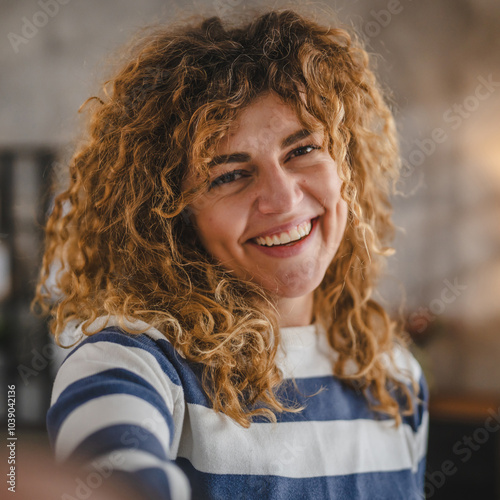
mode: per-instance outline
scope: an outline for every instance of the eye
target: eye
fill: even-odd
[[[247,173],[243,170],[235,170],[223,174],[218,177],[212,181],[209,187],[211,189],[237,180],[243,177]]]
[[[314,150],[320,150],[321,148],[322,147],[315,145],[312,144],[308,145],[302,146],[291,151],[287,159],[287,160],[298,156],[302,156],[308,154]]]

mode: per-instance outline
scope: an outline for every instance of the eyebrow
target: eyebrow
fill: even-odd
[[[290,146],[296,142],[311,135],[313,131],[306,129],[302,129],[292,134],[284,139],[281,144],[281,148],[283,149]]]
[[[243,163],[251,161],[251,155],[242,151],[237,153],[219,155],[215,156],[209,164],[209,167],[212,168],[216,166],[221,164],[232,163]],[[280,145],[282,150],[292,145],[296,142],[311,135],[313,131],[306,129],[302,129],[296,132],[295,132],[288,136],[282,141]]]

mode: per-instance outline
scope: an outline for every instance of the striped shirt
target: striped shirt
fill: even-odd
[[[331,374],[335,354],[327,342],[325,332],[314,326],[281,328],[282,340],[277,361],[286,381],[280,389],[281,401],[306,405],[300,413],[278,413],[276,423],[255,417],[249,428],[244,428],[225,415],[213,410],[200,382],[200,366],[187,361],[172,346],[159,331],[151,327],[141,334],[124,333],[112,319],[103,330],[80,341],[65,359],[56,376],[47,421],[49,436],[58,462],[78,457],[88,460],[88,471],[131,479],[149,499],[390,499],[423,499],[425,459],[428,432],[427,389],[420,367],[411,354],[401,347],[395,347],[395,359],[404,381],[411,375],[419,382],[421,403],[413,415],[403,417],[403,424],[396,428],[394,420],[371,411],[363,395],[347,387]],[[137,321],[134,326],[143,330],[149,326]],[[81,337],[80,327],[71,332]],[[290,382],[294,377],[297,388]]]

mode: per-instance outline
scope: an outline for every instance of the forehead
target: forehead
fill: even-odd
[[[267,94],[257,98],[249,105],[240,111],[224,137],[219,143],[217,149],[219,153],[225,150],[231,149],[246,150],[272,144],[281,141],[284,137],[304,127],[292,106],[282,101],[277,95]]]

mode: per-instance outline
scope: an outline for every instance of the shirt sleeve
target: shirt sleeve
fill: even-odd
[[[392,374],[397,378],[408,385],[410,389],[413,381],[417,382],[418,392],[413,396],[414,410],[413,414],[403,418],[403,422],[413,431],[409,433],[413,460],[413,464],[412,468],[415,474],[418,487],[420,492],[424,490],[427,449],[428,445],[429,419],[428,408],[429,392],[425,376],[421,367],[417,360],[409,350],[401,346],[395,346],[394,357],[396,371]]]
[[[87,338],[70,353],[61,366],[55,378],[50,409],[47,414],[47,429],[57,462],[63,462],[74,459],[85,462],[87,471],[100,475],[103,480],[109,477],[124,479],[133,483],[145,498],[163,500],[183,500],[191,498],[191,490],[188,479],[180,468],[173,462],[176,454],[175,433],[176,422],[182,422],[185,407],[181,382],[173,366],[151,338],[144,335],[131,335],[115,330],[105,330]]]

